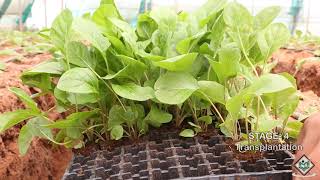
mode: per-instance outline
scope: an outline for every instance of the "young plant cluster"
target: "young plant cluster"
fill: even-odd
[[[29,96],[21,90],[16,88],[10,89],[27,105],[26,109],[2,114],[0,118],[0,133],[20,122],[27,120],[20,132],[19,139],[20,153],[25,154],[33,137],[42,137],[48,139],[54,143],[80,149],[88,141],[99,141],[118,140],[126,136],[133,139],[147,133],[150,127],[159,127],[163,124],[172,122],[178,128],[190,126],[179,134],[185,137],[192,137],[201,132],[207,131],[207,127],[213,123],[221,132],[237,141],[248,141],[248,132],[288,132],[293,137],[297,135],[301,123],[287,121],[299,102],[294,78],[288,74],[269,74],[272,65],[267,63],[271,55],[275,51],[291,37],[285,25],[272,22],[280,11],[280,7],[269,7],[254,16],[241,4],[224,0],[210,0],[200,8],[192,13],[181,12],[177,14],[171,9],[159,8],[140,15],[134,28],[124,21],[112,0],[102,0],[99,8],[92,14],[86,14],[82,17],[73,17],[69,10],[64,10],[54,21],[50,30],[42,32],[42,36],[46,36],[55,47],[54,58],[23,73],[21,78],[25,84],[43,90],[38,95],[53,94],[57,102],[57,108],[61,113],[66,111],[71,114],[64,119],[54,121],[49,119],[46,112],[41,112]]]

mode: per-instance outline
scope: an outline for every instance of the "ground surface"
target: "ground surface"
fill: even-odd
[[[54,148],[47,142],[36,138],[32,143],[31,147],[26,156],[20,157],[19,154],[17,144],[17,139],[20,127],[20,126],[12,128],[0,135],[0,180],[38,180],[36,179],[42,180],[61,179],[65,169],[66,168],[71,157],[71,152],[63,148]],[[21,72],[35,65],[42,61],[49,59],[51,56],[48,54],[39,54],[35,55],[31,55],[23,59],[19,62],[12,62],[6,63],[6,67],[5,72],[0,73],[0,113],[13,110],[24,107],[22,103],[18,99],[18,98],[8,91],[8,87],[20,87],[30,94],[34,90],[23,86],[19,78]],[[36,99],[40,107],[45,110],[53,106],[54,102],[51,97],[44,97],[46,98]],[[0,56],[0,61],[4,62],[5,61],[13,58],[9,56]],[[57,114],[53,113],[52,116],[58,116]]]
[[[17,126],[0,135],[0,180],[18,180],[22,179],[31,180],[61,179],[71,157],[71,151],[63,148],[54,148],[46,141],[38,139],[34,140],[26,156],[20,157],[18,152],[17,143],[18,132],[21,126]],[[274,54],[273,59],[279,62],[272,72],[278,73],[281,72],[288,72],[295,75],[299,89],[301,89],[301,102],[297,110],[298,115],[307,115],[320,110],[320,79],[320,61],[306,61],[298,71],[296,68],[297,64],[304,58],[313,57],[313,53],[306,51],[299,51],[283,49]],[[11,93],[8,91],[8,87],[20,87],[30,94],[36,90],[23,86],[19,78],[21,72],[41,62],[50,58],[50,54],[44,53],[45,54],[29,55],[18,62],[12,62],[6,63],[7,66],[5,72],[0,73],[0,113],[13,110],[24,107],[22,103]],[[45,110],[49,109],[55,104],[51,97],[36,99],[40,107]],[[9,56],[0,56],[0,61],[5,61],[13,58]],[[52,113],[53,118],[60,114]]]

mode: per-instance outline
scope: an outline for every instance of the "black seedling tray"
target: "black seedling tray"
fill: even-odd
[[[245,180],[249,179],[262,180],[281,180],[292,179],[291,168],[294,159],[292,154],[286,151],[266,152],[264,157],[252,164],[247,161],[239,161],[233,158],[234,154],[230,149],[225,142],[226,138],[223,136],[215,136],[208,139],[201,137],[183,139],[174,134],[166,134],[165,137],[154,136],[144,143],[118,147],[111,151],[96,151],[89,156],[75,155],[63,178],[65,180],[85,180],[89,179],[94,180],[111,179],[109,180],[128,179],[132,179],[136,180],[141,179],[161,180],[172,179],[231,179],[236,179]]]

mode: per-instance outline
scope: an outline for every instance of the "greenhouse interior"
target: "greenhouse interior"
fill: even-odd
[[[320,180],[320,124],[320,10],[320,1],[314,0],[93,0],[0,0],[0,180],[118,180],[122,179],[147,180],[187,179],[204,180],[208,179],[227,180]]]

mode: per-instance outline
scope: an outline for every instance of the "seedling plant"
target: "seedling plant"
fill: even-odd
[[[242,143],[253,143],[248,138],[249,132],[272,132],[287,133],[294,138],[302,125],[299,121],[295,122],[288,121],[289,116],[293,113],[299,101],[294,78],[288,74],[271,74],[268,62],[270,55],[290,39],[290,33],[284,24],[272,22],[280,11],[280,7],[268,7],[254,16],[241,4],[224,0],[210,0],[200,8],[192,13],[181,12],[177,13],[170,9],[159,8],[143,14],[139,16],[136,27],[131,27],[121,16],[112,0],[102,0],[99,8],[92,14],[86,14],[82,17],[73,17],[69,10],[64,10],[54,21],[50,30],[41,32],[54,46],[55,50],[53,59],[38,65],[22,74],[21,79],[26,85],[39,88],[41,92],[32,97],[50,94],[56,98],[58,111],[70,113],[65,119],[53,120],[49,119],[46,112],[41,111],[31,97],[18,88],[11,89],[26,105],[27,109],[4,113],[0,117],[0,133],[25,120],[26,122],[19,134],[19,146],[21,155],[26,153],[32,138],[37,137],[45,138],[54,143],[72,148],[81,148],[88,142],[117,140],[126,137],[134,140],[147,133],[151,126],[157,128],[163,124],[172,122],[181,131],[180,135],[184,137],[192,137],[201,132],[205,133],[209,126],[217,126],[224,135]]]

